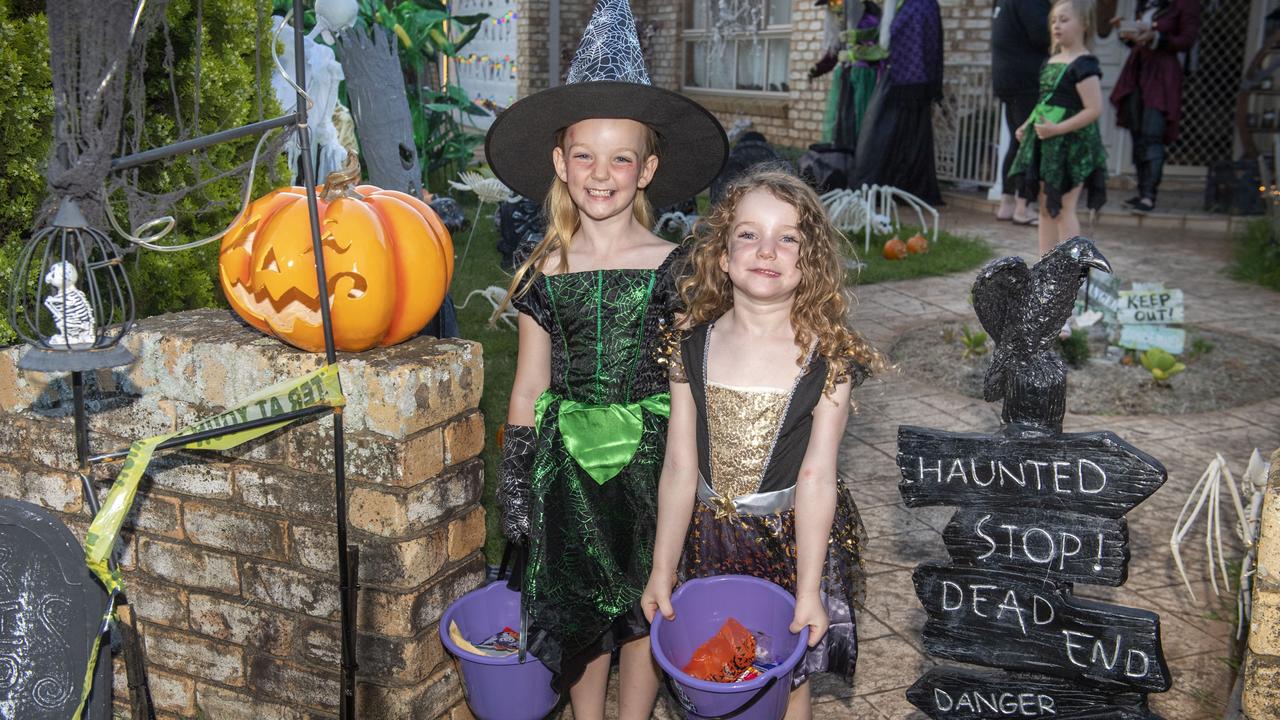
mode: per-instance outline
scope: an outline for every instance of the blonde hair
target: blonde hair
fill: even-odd
[[[573,201],[566,183],[554,174],[553,181],[544,202],[544,211],[547,223],[546,233],[541,241],[533,248],[528,257],[516,270],[508,288],[507,299],[501,303],[490,318],[490,326],[494,325],[497,318],[513,298],[518,298],[528,290],[528,283],[524,282],[531,272],[540,273],[552,253],[558,253],[559,261],[558,267],[561,272],[569,271],[568,255],[573,237],[581,225],[578,209]],[[635,220],[645,228],[651,228],[656,220],[654,210],[643,188],[638,188],[632,206],[632,213]],[[643,143],[638,161],[642,166],[650,157],[659,155],[660,138],[649,125],[641,123],[644,128]],[[555,133],[555,146],[564,150],[567,128],[562,128]]]
[[[729,185],[722,198],[694,228],[696,241],[689,259],[689,272],[677,283],[681,298],[686,307],[682,327],[686,329],[718,319],[733,306],[733,288],[728,275],[720,266],[720,259],[727,255],[736,212],[744,196],[755,189],[762,189],[796,209],[800,239],[798,266],[800,278],[790,313],[798,351],[797,364],[803,363],[811,344],[828,365],[824,392],[829,393],[849,374],[851,362],[856,362],[868,371],[879,372],[889,367],[885,357],[849,326],[849,297],[844,286],[845,270],[840,249],[844,238],[832,224],[816,193],[801,180],[788,172],[769,168],[751,171]]]
[[[1095,0],[1053,0],[1048,21],[1051,38],[1054,10],[1061,5],[1070,5],[1082,27],[1082,43],[1088,49],[1092,49],[1095,32],[1096,11],[1095,6]],[[1058,43],[1052,43],[1051,53],[1056,53],[1062,51]]]

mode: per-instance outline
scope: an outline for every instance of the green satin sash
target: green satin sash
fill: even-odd
[[[664,417],[670,417],[670,394],[666,392],[654,394],[636,402],[599,405],[586,403],[564,398],[548,389],[541,394],[535,403],[535,429],[540,431],[543,415],[552,402],[559,400],[558,426],[568,452],[585,472],[602,485],[617,475],[634,457],[643,433],[642,408]]]

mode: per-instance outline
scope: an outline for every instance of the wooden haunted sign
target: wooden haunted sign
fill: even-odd
[[[991,510],[964,508],[955,514],[943,532],[943,539],[952,560],[958,565],[986,568],[1016,569],[1033,575],[1053,577],[1058,580],[1115,586],[1122,585],[1127,578],[1128,542],[1127,522],[1123,519],[1111,519],[1064,511],[1026,510]]]
[[[1161,648],[1159,616],[1152,612],[1081,599],[1072,594],[1073,583],[1119,586],[1126,581],[1129,556],[1126,514],[1161,487],[1168,475],[1160,462],[1109,432],[1063,434],[1061,428],[1066,402],[1066,371],[1055,342],[1088,269],[1111,270],[1089,240],[1079,237],[1061,244],[1030,269],[1017,257],[993,261],[979,274],[973,292],[975,312],[996,345],[983,389],[987,401],[1003,400],[1003,430],[993,434],[958,433],[910,426],[899,427],[900,492],[907,507],[954,506],[958,508],[942,535],[952,563],[918,566],[912,579],[927,616],[923,634],[925,648],[934,656],[1013,672],[980,671],[956,667],[932,669],[908,691],[908,699],[932,718],[963,720],[1008,717],[1029,718],[1145,720],[1155,717],[1147,707],[1146,693],[1167,691],[1173,683]]]
[[[925,564],[917,568],[913,577],[916,591],[929,617],[924,628],[925,648],[935,656],[989,666],[1046,674],[1101,687],[1161,692],[1170,688],[1169,674],[1161,652],[1158,615],[1152,612],[1074,598],[1061,584],[1028,579],[1024,573]]]
[[[1065,510],[1118,519],[1156,491],[1168,476],[1161,463],[1109,432],[1046,435],[1040,434],[1023,435],[1011,428],[998,435],[955,433],[903,425],[899,428],[898,461],[903,477],[900,489],[907,507],[938,505],[999,508],[1038,508],[1055,512]]]
[[[106,605],[106,592],[89,574],[80,545],[68,529],[49,512],[28,503],[12,500],[0,500],[0,717],[28,720],[67,720],[78,706],[92,642],[98,631]],[[111,692],[109,646],[103,643],[90,704],[92,717],[106,717]]]
[[[1107,694],[1092,688],[1085,688],[1054,678],[1030,674],[972,670],[956,668],[933,668],[907,690],[907,699],[932,717],[953,720],[980,720],[990,718],[1059,718],[1065,720],[1140,720],[1151,717],[1144,695],[1136,693]]]

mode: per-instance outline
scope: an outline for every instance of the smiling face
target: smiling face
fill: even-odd
[[[567,185],[570,195],[579,212],[593,220],[599,221],[630,213],[637,191],[647,186],[658,166],[658,159],[650,146],[651,131],[641,123],[626,119],[587,119],[574,124],[565,131],[563,146],[553,149],[553,161],[557,176]]]
[[[720,260],[721,269],[728,273],[735,295],[743,295],[760,302],[785,300],[794,296],[801,279],[799,264],[801,246],[804,241],[799,230],[799,220],[796,208],[761,187],[746,193],[740,200],[734,213],[726,250]]]

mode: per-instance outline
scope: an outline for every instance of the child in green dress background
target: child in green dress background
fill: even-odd
[[[1042,256],[1062,242],[1080,234],[1077,206],[1082,193],[1086,194],[1086,206],[1093,211],[1106,203],[1106,154],[1097,123],[1102,111],[1101,70],[1098,59],[1088,52],[1087,44],[1093,34],[1094,0],[1057,0],[1050,11],[1050,30],[1055,50],[1040,72],[1041,100],[1025,124],[1016,130],[1016,137],[1021,144],[1009,174],[1021,184],[1028,197],[1039,196],[1039,251]]]

